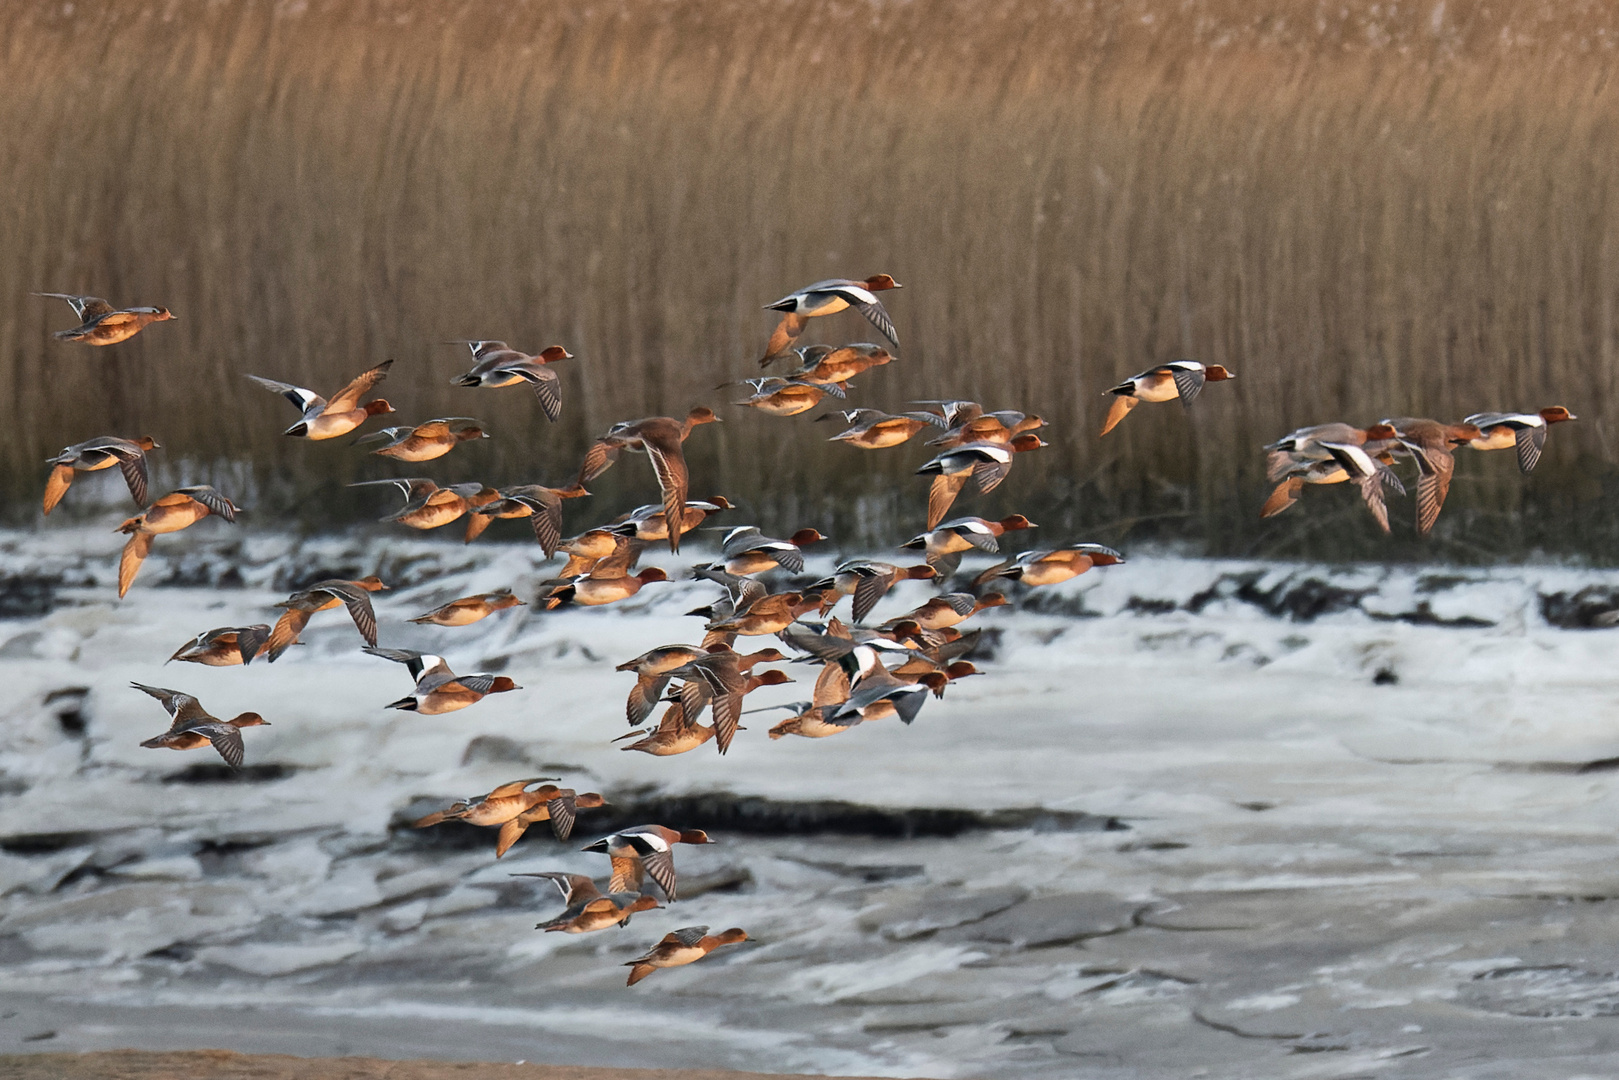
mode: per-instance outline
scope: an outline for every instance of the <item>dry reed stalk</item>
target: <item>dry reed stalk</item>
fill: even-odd
[[[343,448],[282,440],[287,406],[240,378],[248,370],[328,390],[386,355],[401,359],[383,392],[410,417],[478,414],[500,438],[435,463],[445,480],[558,481],[573,471],[588,437],[614,420],[725,399],[712,385],[748,374],[772,322],[759,306],[816,277],[891,272],[908,286],[892,303],[905,346],[901,361],[856,379],[858,404],[961,394],[1042,413],[1057,444],[1021,464],[1001,493],[963,509],[1027,510],[1053,532],[1101,530],[1100,539],[1183,538],[1222,552],[1349,555],[1463,548],[1385,546],[1357,516],[1321,534],[1333,491],[1262,525],[1259,443],[1304,422],[1566,404],[1580,414],[1527,483],[1503,455],[1465,456],[1442,530],[1501,555],[1536,545],[1607,559],[1619,543],[1613,448],[1616,122],[1613,51],[1619,15],[1603,5],[1458,2],[1421,7],[1293,0],[1101,3],[1018,0],[521,3],[108,2],[0,7],[0,175],[13,198],[0,224],[0,385],[10,386],[15,432],[0,452],[0,490],[26,508],[42,480],[39,460],[62,445],[104,431],[158,435],[170,462],[252,461],[266,509],[318,485],[314,517],[368,513],[338,482],[396,471]],[[692,445],[695,490],[745,499],[767,524],[827,523],[842,537],[886,541],[921,518],[920,450],[867,454],[820,442],[821,427],[731,411]],[[450,388],[467,355],[440,340],[498,336],[530,350],[565,343],[563,422],[547,426],[527,394]],[[1148,407],[1099,443],[1103,388],[1150,363],[1183,355],[1235,368],[1238,381],[1210,389],[1193,412]],[[35,289],[97,292],[120,302],[167,303],[182,319],[100,351],[52,342],[66,308],[25,295]],[[651,497],[645,471],[618,469],[584,516]],[[869,340],[872,330],[852,314],[814,323],[817,340]]]

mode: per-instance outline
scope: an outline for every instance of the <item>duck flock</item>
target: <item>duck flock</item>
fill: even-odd
[[[999,553],[1004,534],[1037,527],[1018,513],[998,520],[947,516],[968,483],[985,495],[1006,481],[1018,454],[1043,448],[1041,417],[964,400],[928,400],[898,414],[859,407],[824,413],[847,427],[831,439],[864,450],[890,449],[927,432],[937,453],[916,471],[928,478],[926,531],[898,547],[922,557],[914,566],[852,557],[823,579],[773,589],[771,579],[804,582],[803,548],[829,539],[810,527],[778,540],[744,524],[725,531],[719,559],[689,571],[721,589],[712,603],[689,613],[705,620],[698,643],[665,645],[616,665],[635,680],[626,701],[629,750],[670,757],[712,744],[724,756],[737,736],[747,693],[794,681],[776,663],[818,664],[811,700],[786,707],[792,714],[769,729],[769,738],[833,736],[881,719],[912,723],[930,696],[943,697],[952,681],[981,673],[970,659],[981,631],[960,627],[980,611],[1006,603],[1007,581],[1044,587],[1123,560],[1118,551],[1092,542],[1023,551],[886,622],[866,622],[879,601],[902,580],[951,580],[966,552]],[[692,500],[683,445],[698,427],[722,419],[705,405],[683,416],[618,422],[588,446],[578,475],[564,486],[437,485],[430,477],[401,477],[351,486],[396,486],[405,502],[381,520],[425,531],[465,519],[468,543],[498,518],[527,518],[545,559],[564,553],[568,561],[530,602],[506,591],[462,597],[409,621],[447,628],[465,626],[524,603],[549,609],[610,605],[670,577],[662,567],[636,568],[647,547],[664,541],[678,555],[682,537],[732,506],[721,496]],[[1529,413],[1479,413],[1454,424],[1415,418],[1385,419],[1366,427],[1334,422],[1301,428],[1265,447],[1273,490],[1260,515],[1279,514],[1299,499],[1304,486],[1353,482],[1383,531],[1389,531],[1386,491],[1406,492],[1395,468],[1409,461],[1416,473],[1418,533],[1431,530],[1449,490],[1456,448],[1515,449],[1523,473],[1535,468],[1550,424],[1576,418],[1564,407]],[[847,397],[850,378],[898,359],[898,332],[877,294],[900,287],[891,276],[819,281],[766,307],[782,313],[759,365],[786,364],[781,373],[742,380],[752,393],[733,404],[788,418]],[[523,689],[504,675],[454,673],[441,655],[381,646],[372,594],[388,587],[373,577],[317,582],[284,600],[276,623],[206,629],[167,658],[218,667],[277,661],[318,612],[344,607],[372,656],[404,665],[414,685],[386,707],[435,716],[470,707],[488,695]],[[581,874],[534,873],[557,884],[567,909],[536,928],[580,934],[628,924],[633,914],[678,900],[674,845],[712,843],[704,831],[646,823],[598,839],[584,849],[611,859],[605,886]],[[117,595],[127,594],[156,538],[215,515],[233,524],[240,509],[226,495],[207,485],[178,488],[148,503],[150,438],[101,436],[70,446],[52,459],[42,507],[48,516],[79,473],[119,467],[141,512],[124,522]],[[559,786],[561,778],[523,778],[419,819],[418,829],[453,820],[498,829],[495,858],[503,856],[534,823],[547,822],[558,841],[570,838],[579,813],[606,805],[602,795]],[[391,359],[360,374],[330,397],[264,376],[247,377],[290,401],[301,416],[284,434],[316,441],[341,437],[395,408],[372,392],[389,374]],[[171,726],[141,746],[182,750],[212,746],[233,770],[245,762],[244,729],[268,724],[256,711],[220,720],[184,691],[133,683],[167,710]],[[529,385],[550,421],[561,415],[562,395],[555,364],[572,356],[556,344],[532,356],[495,340],[467,340],[474,364],[455,385],[490,388]],[[586,487],[628,451],[647,456],[660,500],[564,539],[562,502],[590,495]],[[1177,359],[1114,385],[1103,437],[1143,401],[1193,403],[1206,384],[1235,377],[1222,366]],[[490,437],[474,417],[442,417],[360,436],[378,455],[414,465],[443,457],[463,442]],[[82,325],[56,333],[63,340],[109,347],[174,316],[162,307],[113,308],[105,299],[41,292],[69,303]],[[744,930],[675,929],[630,964],[629,986],[660,968],[690,964],[722,945],[748,940]],[[799,345],[810,319],[852,309],[865,316],[889,344]],[[789,649],[737,650],[737,638],[766,636]],[[848,622],[834,614],[844,597],[852,599]]]

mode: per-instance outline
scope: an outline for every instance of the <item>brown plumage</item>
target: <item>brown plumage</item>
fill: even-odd
[[[321,581],[295,593],[277,606],[286,609],[260,650],[272,663],[294,643],[315,613],[344,605],[366,643],[373,646],[377,643],[377,624],[369,593],[387,589],[377,576],[372,575],[360,580],[329,579]]]
[[[74,479],[76,472],[91,472],[118,466],[137,505],[144,505],[148,495],[149,475],[146,453],[160,447],[152,438],[145,436],[130,440],[109,436],[103,436],[64,448],[57,456],[46,461],[53,467],[48,479],[43,501],[43,511],[47,516],[62,499]]]
[[[126,594],[150,550],[155,535],[179,531],[210,515],[216,515],[233,524],[238,508],[226,497],[211,486],[200,485],[175,490],[159,499],[142,514],[125,520],[115,531],[130,535],[120,556],[118,594],[121,599]]]
[[[581,485],[589,483],[611,466],[623,450],[646,453],[651,461],[660,485],[664,510],[668,520],[681,520],[686,502],[689,480],[682,445],[696,426],[706,423],[718,422],[719,418],[708,408],[700,406],[692,409],[682,422],[666,416],[617,423],[591,446],[582,465],[578,481]],[[671,551],[679,552],[679,532],[671,530],[668,537]]]

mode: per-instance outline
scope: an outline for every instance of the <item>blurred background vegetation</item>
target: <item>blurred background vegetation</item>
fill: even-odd
[[[1612,563],[1619,554],[1619,461],[1613,439],[1619,238],[1618,8],[1596,2],[1285,0],[640,0],[444,2],[80,0],[0,6],[0,245],[0,385],[10,389],[0,485],[8,521],[36,522],[46,455],[94,434],[155,435],[160,483],[213,478],[259,512],[315,529],[378,516],[394,502],[341,484],[385,475],[559,483],[574,472],[589,438],[615,421],[744,397],[715,384],[750,375],[774,320],[761,306],[814,279],[889,272],[906,286],[887,297],[904,345],[900,361],[856,379],[850,404],[899,409],[908,399],[965,396],[1047,417],[1051,448],[1025,457],[991,498],[963,497],[961,513],[1028,513],[1044,540],[1175,541],[1209,554],[1472,561],[1548,556]],[[1414,540],[1408,499],[1385,541],[1348,488],[1314,489],[1288,514],[1262,523],[1262,443],[1305,423],[1556,405],[1582,417],[1553,431],[1539,470],[1522,478],[1510,453],[1460,455],[1456,486],[1433,538]],[[698,430],[689,445],[694,495],[724,493],[767,529],[817,526],[844,541],[886,547],[922,528],[922,446],[867,453],[823,441],[835,428],[720,406],[726,423]],[[282,438],[294,410],[241,376],[248,371],[329,392],[387,356],[399,360],[380,390],[410,423],[439,415],[481,416],[496,437],[426,465],[398,466],[346,446]],[[563,343],[563,421],[549,426],[528,391],[455,389],[468,337],[501,338],[528,352]],[[1194,409],[1144,407],[1099,441],[1108,385],[1180,355],[1232,367],[1238,380],[1209,387]],[[72,313],[30,290],[94,293],[121,304],[167,304],[180,318],[109,349],[54,342]],[[657,496],[644,460],[604,475],[597,499],[569,504],[570,528]],[[873,329],[853,313],[814,321],[804,341],[872,341]]]

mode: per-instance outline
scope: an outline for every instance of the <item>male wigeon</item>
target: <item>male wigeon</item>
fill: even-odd
[[[592,879],[585,875],[556,872],[514,873],[512,877],[530,877],[550,880],[559,888],[566,908],[560,915],[536,925],[535,929],[575,934],[592,932],[613,926],[626,927],[632,915],[640,911],[663,908],[655,898],[638,892],[601,893]]]
[[[64,300],[70,305],[81,322],[80,326],[68,330],[56,331],[54,336],[59,340],[80,342],[95,346],[111,345],[127,340],[152,323],[172,320],[176,318],[167,308],[146,306],[116,309],[106,300],[92,296],[47,292],[38,292],[33,295]]]
[[[953,573],[959,565],[961,553],[974,549],[991,553],[999,553],[999,539],[1005,532],[1038,528],[1021,514],[1014,514],[995,522],[977,517],[964,517],[942,523],[902,545],[901,550],[920,550],[926,552],[926,561],[942,576]]]
[[[842,596],[853,596],[853,617],[857,623],[862,622],[884,595],[898,582],[906,580],[929,580],[938,576],[937,570],[927,565],[907,567],[865,559],[852,559],[839,564],[832,575],[807,587],[806,592],[822,593],[821,615],[828,615]]]
[[[356,445],[380,442],[386,444],[371,452],[376,455],[413,463],[436,459],[448,453],[456,446],[465,441],[489,438],[480,421],[472,418],[459,417],[433,419],[414,426],[393,426],[362,436],[355,440]]]
[[[388,704],[386,708],[417,712],[423,715],[439,715],[463,709],[477,702],[487,695],[522,689],[509,677],[480,673],[457,676],[442,657],[410,650],[380,648],[367,645],[363,651],[405,665],[417,684],[410,695]]]
[[[1021,581],[1028,586],[1040,586],[1060,583],[1081,575],[1093,567],[1120,564],[1125,561],[1120,553],[1103,545],[1086,543],[1058,549],[1032,550],[1021,553],[1013,559],[986,570],[973,581],[977,587],[999,578]]]
[[[605,527],[609,531],[645,542],[669,539],[668,515],[665,507],[655,504],[647,504],[619,516]],[[681,536],[700,526],[708,517],[732,509],[732,504],[723,496],[716,495],[704,500],[686,500],[680,519],[679,532]]]
[[[573,356],[562,347],[555,344],[532,356],[513,349],[503,341],[469,340],[462,342],[468,346],[475,360],[473,369],[451,381],[452,385],[492,388],[504,387],[526,382],[532,385],[546,418],[553,422],[559,420],[561,409],[560,380],[549,365]]]
[[[64,448],[58,455],[46,461],[53,467],[48,479],[43,501],[43,511],[47,516],[64,496],[78,471],[90,472],[118,466],[137,505],[144,505],[148,494],[149,474],[146,453],[160,447],[152,438],[145,436],[132,440],[109,436],[102,436]]]
[[[315,613],[344,606],[367,645],[375,646],[377,642],[377,624],[370,593],[388,589],[377,576],[372,575],[359,580],[327,579],[315,583],[276,605],[286,609],[260,649],[272,663],[294,643]]]
[[[124,597],[149,553],[155,536],[182,530],[210,515],[219,516],[229,523],[234,523],[238,509],[232,501],[211,486],[200,485],[177,489],[154,502],[143,514],[127,519],[114,531],[129,535],[120,557],[118,587],[119,598]]]
[[[987,494],[995,489],[1008,475],[1016,454],[1035,450],[1049,445],[1032,432],[1025,432],[1004,443],[997,441],[983,441],[964,444],[950,449],[931,460],[917,470],[917,474],[934,476],[929,493],[927,526],[931,531],[942,521],[969,478],[975,480],[980,494]]]
[[[611,892],[641,891],[644,875],[652,878],[664,892],[671,904],[677,900],[677,884],[671,847],[677,843],[701,845],[714,843],[703,830],[675,830],[659,825],[642,825],[617,831],[586,846],[581,850],[608,854],[611,861],[612,875],[609,886]]]
[[[173,720],[166,733],[141,742],[142,747],[187,750],[211,744],[232,769],[240,769],[244,760],[244,749],[241,728],[269,725],[257,712],[243,712],[230,721],[223,721],[208,714],[194,696],[178,691],[131,683],[133,687],[159,700]]]
[[[658,969],[687,965],[702,959],[718,947],[749,940],[747,933],[740,928],[727,929],[718,935],[708,935],[706,925],[676,930],[668,934],[646,954],[623,965],[632,967],[626,985],[631,987]]]
[[[1019,435],[1037,431],[1047,426],[1046,421],[1037,415],[1026,414],[1015,410],[1002,410],[994,412],[979,412],[948,427],[945,433],[928,441],[927,445],[953,448],[979,442],[1010,444]]]
[[[766,306],[766,310],[777,310],[785,313],[772,335],[759,366],[766,366],[777,357],[785,353],[802,332],[810,318],[834,314],[853,307],[863,315],[898,349],[897,331],[876,293],[901,287],[890,275],[878,274],[861,281],[849,279],[830,279],[814,283]]]
[[[668,520],[680,519],[687,500],[689,478],[682,445],[696,426],[720,421],[708,407],[699,406],[691,409],[684,421],[662,416],[617,423],[592,444],[581,467],[578,483],[587,484],[609,468],[623,450],[646,453],[651,461],[661,489],[663,506]],[[671,551],[679,552],[680,531],[671,529],[668,536]]]
[[[1107,391],[1115,396],[1100,435],[1104,436],[1116,426],[1141,402],[1162,402],[1179,399],[1185,407],[1191,405],[1207,381],[1222,381],[1234,378],[1234,374],[1219,364],[1205,366],[1199,362],[1184,359],[1157,366],[1132,377]]]
[[[495,592],[478,594],[453,600],[427,613],[408,620],[417,624],[430,624],[448,627],[466,626],[479,621],[498,611],[521,605],[525,603],[514,596],[509,589]]]
[[[219,667],[226,666],[247,665],[255,658],[270,634],[269,624],[256,624],[251,626],[218,628],[203,632],[177,650],[165,663],[177,660]]]
[[[1469,441],[1468,445],[1477,450],[1492,450],[1516,447],[1520,471],[1527,473],[1533,470],[1542,453],[1549,425],[1579,419],[1563,406],[1552,406],[1540,410],[1536,413],[1480,413],[1466,417],[1462,423],[1477,426],[1482,435]]]
[[[566,605],[587,606],[602,606],[622,601],[635,595],[648,583],[668,581],[667,573],[659,567],[648,567],[636,575],[617,573],[607,577],[600,576],[596,570],[573,581],[552,584],[548,593],[543,594],[545,610],[553,610]]]
[[[1340,421],[1300,428],[1264,447],[1267,452],[1267,478],[1273,482],[1300,471],[1302,466],[1314,462],[1328,462],[1336,459],[1327,444],[1358,446],[1387,464],[1391,459],[1388,453],[1399,444],[1399,433],[1387,423],[1374,424],[1362,429]]]
[[[395,412],[385,399],[378,398],[362,405],[359,399],[386,377],[394,361],[390,359],[362,373],[336,393],[329,401],[308,389],[254,375],[247,376],[250,380],[286,398],[301,411],[302,419],[284,431],[285,435],[316,440],[332,439],[351,432],[371,416]]]
[[[799,530],[786,540],[767,537],[756,526],[739,526],[728,531],[722,541],[722,560],[710,567],[738,576],[746,576],[765,572],[778,566],[793,573],[802,573],[805,568],[801,548],[829,539],[812,528]]]

